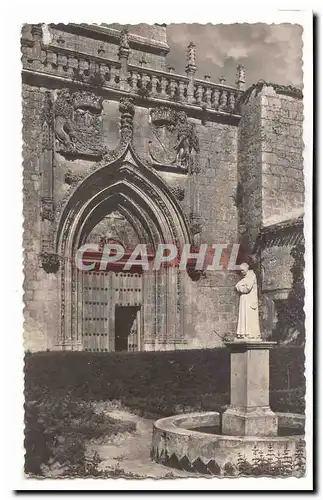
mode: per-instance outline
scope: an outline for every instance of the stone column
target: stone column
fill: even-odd
[[[54,139],[54,118],[52,97],[49,91],[47,91],[44,98],[42,113],[42,132],[40,138],[41,152],[39,156],[39,161],[41,176],[41,261],[43,269],[48,273],[55,273],[58,271],[60,262],[58,256],[54,251],[54,224],[55,214],[53,182],[53,161]]]
[[[33,38],[34,42],[34,44],[31,50],[31,58],[33,61],[33,67],[36,69],[40,69],[42,65],[42,32],[42,28],[41,24],[36,24],[31,26],[31,34]]]
[[[231,370],[230,407],[222,414],[222,433],[226,435],[241,436],[277,436],[278,419],[275,413],[270,409],[269,402],[269,349],[275,345],[275,342],[269,342],[258,340],[236,340],[225,344],[230,348]]]
[[[128,30],[124,29],[121,33],[120,43],[119,50],[120,71],[120,89],[125,91],[129,90],[128,79],[128,60],[130,51],[128,39]]]

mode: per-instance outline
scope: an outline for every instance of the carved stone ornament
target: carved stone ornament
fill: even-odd
[[[33,24],[31,27],[31,33],[32,37],[36,40],[41,40],[42,38],[42,26],[39,22],[39,24]]]
[[[121,114],[120,133],[121,139],[121,143],[131,143],[133,138],[133,121],[135,110],[132,98],[125,97],[120,99],[119,110]]]
[[[102,121],[101,114],[103,108],[102,103],[102,98],[89,91],[78,91],[73,93],[65,89],[58,94],[55,104],[55,126],[56,150],[64,155],[79,156],[88,156],[98,158],[102,157],[103,147]]]
[[[157,127],[161,127],[165,126],[171,131],[173,131],[177,121],[177,115],[175,111],[171,108],[167,106],[159,106],[152,109],[150,113],[151,117],[151,122]]]
[[[65,174],[65,178],[64,178],[66,183],[70,185],[75,184],[79,181],[80,177],[79,174],[75,173],[70,170],[68,170]]]
[[[52,222],[53,222],[55,217],[54,210],[54,206],[53,199],[51,198],[43,197],[41,201],[41,208],[42,220],[46,219]]]
[[[187,48],[187,67],[186,69],[188,70],[192,68],[196,69],[196,47],[194,43],[192,42],[190,42]]]
[[[51,97],[49,92],[47,92],[42,109],[42,143],[43,149],[48,150],[52,150],[53,144],[53,123],[54,125],[53,107]]]
[[[195,127],[187,121],[187,117],[184,111],[178,114],[177,139],[177,141],[175,145],[175,149],[177,154],[176,159],[177,165],[185,166],[187,167],[193,151],[199,152],[199,143],[198,138],[195,131]]]
[[[41,255],[41,260],[43,269],[48,273],[52,273],[56,274],[59,269],[60,263],[59,257],[57,254],[53,253],[43,252]]]
[[[177,112],[165,106],[155,108],[151,111],[152,137],[149,143],[149,156],[154,165],[159,165],[172,166],[189,173],[196,171],[197,167],[196,155],[199,151],[199,142],[194,125],[188,122],[186,114],[184,111]]]
[[[203,228],[202,223],[202,218],[200,215],[193,213],[191,213],[190,216],[190,229],[193,236],[201,233]]]
[[[130,49],[128,37],[128,31],[127,29],[123,29],[121,32],[120,38],[119,53],[119,57],[128,57],[129,55]]]
[[[179,184],[175,184],[175,185],[171,187],[171,190],[176,198],[180,201],[183,201],[185,196],[185,189],[181,186]]]

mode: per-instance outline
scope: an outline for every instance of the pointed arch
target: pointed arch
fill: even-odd
[[[122,154],[115,160],[103,166],[91,173],[79,184],[66,202],[59,220],[56,235],[56,251],[62,256],[66,240],[73,246],[77,240],[80,227],[85,227],[85,222],[94,211],[102,209],[103,205],[118,200],[119,204],[126,204],[130,212],[134,213],[143,220],[143,217],[154,225],[158,232],[160,240],[157,242],[164,242],[182,244],[191,242],[190,232],[181,208],[178,202],[165,182],[156,172],[145,165],[136,155],[129,144]],[[69,238],[72,234],[73,242]]]
[[[61,284],[61,330],[59,342],[63,345],[78,343],[80,312],[77,281],[79,271],[73,266],[76,251],[85,241],[87,236],[99,221],[108,213],[116,209],[121,210],[130,222],[136,220],[143,229],[141,236],[148,235],[149,241],[143,241],[154,248],[160,243],[174,243],[180,248],[186,243],[191,243],[189,228],[181,208],[178,202],[165,182],[158,174],[143,163],[135,153],[129,144],[118,158],[101,166],[92,172],[79,183],[66,201],[61,211],[57,226],[56,239],[56,250],[62,261],[60,276]],[[172,304],[174,317],[176,306],[176,284],[174,290],[169,292],[172,297],[167,303]],[[162,278],[169,284],[176,281],[172,276]],[[168,320],[168,324],[174,323],[174,318]],[[159,285],[157,295],[164,285]]]

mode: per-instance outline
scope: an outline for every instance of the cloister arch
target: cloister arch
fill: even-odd
[[[183,244],[192,242],[188,226],[179,204],[167,185],[157,173],[141,162],[129,144],[117,159],[105,164],[91,173],[76,186],[62,208],[57,225],[56,240],[56,251],[61,258],[60,281],[60,294],[61,322],[58,343],[63,349],[83,349],[82,334],[82,278],[81,273],[74,264],[76,251],[85,241],[91,230],[106,214],[115,210],[119,211],[132,226],[138,235],[140,242],[145,243],[154,249],[160,243],[174,243],[180,248]],[[184,343],[183,320],[183,305],[181,301],[185,279],[177,269],[169,268],[156,272],[149,271],[143,274],[142,297],[142,349],[162,348],[163,344]]]

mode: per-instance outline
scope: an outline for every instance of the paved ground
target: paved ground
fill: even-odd
[[[136,423],[136,432],[121,434],[110,439],[106,439],[101,443],[91,444],[90,450],[97,451],[103,460],[100,465],[100,469],[110,468],[121,469],[127,474],[132,473],[140,476],[144,478],[157,478],[188,477],[193,475],[186,472],[169,468],[151,461],[150,456],[150,452],[152,429],[153,420],[142,418],[127,411],[122,409],[114,409],[109,407],[102,410],[107,414],[114,418],[126,421],[132,421]]]

